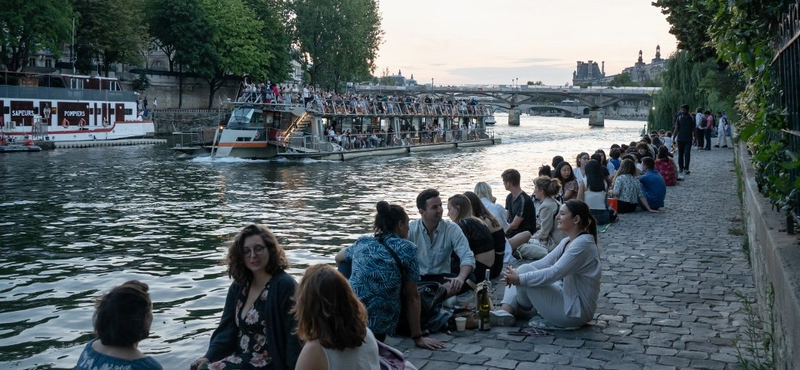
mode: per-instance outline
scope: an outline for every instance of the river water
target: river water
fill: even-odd
[[[605,120],[605,128],[590,128],[585,119],[522,116],[520,127],[508,127],[507,116],[498,114],[495,130],[504,142],[496,146],[357,160],[348,162],[271,160],[262,161],[181,157],[163,146],[108,147],[0,155],[0,367],[19,369],[73,369],[84,345],[91,337],[94,298],[112,287],[130,279],[138,279],[150,285],[155,317],[151,335],[139,347],[162,363],[165,369],[183,369],[204,352],[211,332],[215,327],[230,283],[220,262],[227,244],[240,228],[255,221],[272,227],[292,262],[291,274],[299,278],[307,265],[332,262],[334,253],[369,231],[376,201],[383,200],[403,205],[413,220],[419,216],[413,203],[418,192],[429,187],[439,188],[443,198],[472,189],[477,181],[488,181],[499,200],[505,197],[500,174],[507,168],[517,168],[522,174],[523,188],[530,193],[539,166],[559,154],[573,162],[578,153],[630,141],[638,137],[645,122]]]

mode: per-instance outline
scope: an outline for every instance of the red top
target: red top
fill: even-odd
[[[25,139],[24,144],[26,146],[32,146],[34,145],[34,141],[30,139]]]
[[[675,163],[670,159],[662,160],[664,159],[657,159],[655,162],[655,169],[663,178],[667,186],[675,186],[677,182],[677,169]]]

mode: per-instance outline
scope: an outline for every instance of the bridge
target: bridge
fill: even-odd
[[[353,88],[359,92],[382,93],[391,93],[401,96],[438,95],[456,98],[477,98],[484,103],[509,112],[509,125],[519,125],[519,117],[523,107],[544,107],[543,100],[570,100],[578,104],[582,104],[589,108],[589,126],[604,126],[604,108],[622,101],[650,102],[654,94],[658,92],[661,88],[651,87],[589,87],[524,85],[518,86],[496,85],[438,86],[383,86],[357,85]],[[556,104],[552,108],[573,112],[576,108],[569,107],[565,104]]]

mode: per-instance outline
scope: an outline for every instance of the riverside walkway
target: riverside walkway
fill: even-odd
[[[692,150],[691,174],[676,186],[668,188],[664,210],[656,214],[642,212],[620,215],[619,220],[599,236],[603,273],[598,309],[592,324],[576,331],[556,331],[547,336],[525,337],[507,335],[509,331],[516,330],[524,323],[518,320],[517,327],[493,327],[489,332],[471,331],[431,335],[447,344],[446,349],[435,351],[417,349],[409,338],[388,338],[387,343],[403,350],[409,360],[420,370],[541,369],[737,369],[736,338],[745,338],[746,316],[737,292],[753,298],[755,293],[751,269],[742,248],[743,239],[740,202],[737,191],[733,149],[715,149],[709,152]],[[501,291],[499,282],[495,281],[495,291]]]

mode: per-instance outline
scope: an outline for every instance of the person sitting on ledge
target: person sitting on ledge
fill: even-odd
[[[556,220],[558,229],[567,235],[555,248],[542,259],[523,265],[516,269],[509,265],[504,271],[501,282],[506,284],[501,308],[490,312],[494,325],[508,326],[514,324],[516,316],[529,319],[538,313],[543,319],[535,322],[539,327],[569,329],[579,328],[594,318],[599,295],[602,266],[597,241],[597,224],[586,204],[579,200],[570,200],[560,207]]]
[[[433,189],[426,189],[419,194],[416,201],[421,218],[410,223],[409,228],[408,239],[417,246],[417,258],[422,281],[436,281],[443,284],[447,289],[448,297],[475,289],[469,283],[474,283],[475,279],[472,273],[475,266],[474,254],[470,249],[468,241],[461,229],[456,223],[450,221],[442,220],[443,212],[442,201],[437,190]],[[451,271],[451,257],[454,253],[458,259],[458,271]]]

